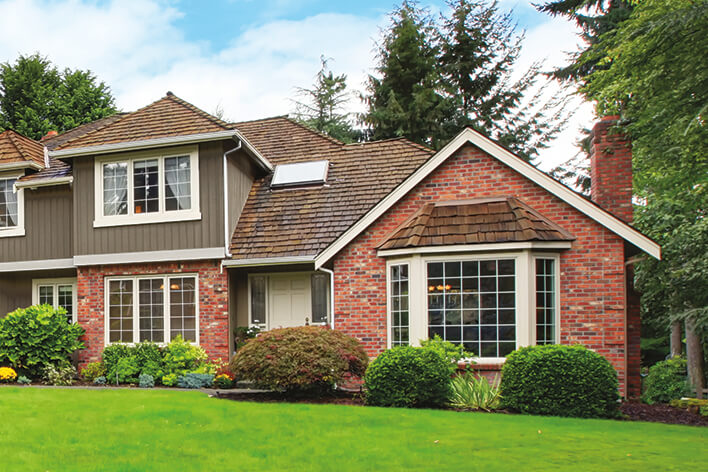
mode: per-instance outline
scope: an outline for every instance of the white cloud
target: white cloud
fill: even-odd
[[[310,86],[318,69],[320,55],[333,58],[330,66],[335,73],[347,73],[350,88],[360,90],[374,63],[374,39],[378,38],[379,27],[388,23],[386,17],[370,18],[353,15],[323,13],[295,21],[276,20],[238,31],[230,42],[211,49],[204,44],[187,40],[175,24],[182,14],[161,0],[114,0],[108,3],[84,2],[77,0],[44,1],[40,0],[0,0],[0,62],[14,61],[18,54],[29,54],[38,51],[60,66],[92,70],[99,78],[111,86],[121,109],[132,110],[156,100],[169,90],[207,111],[213,111],[220,105],[229,119],[243,120],[283,114],[291,112],[295,86]],[[521,67],[547,56],[549,66],[558,65],[563,58],[562,51],[575,49],[574,29],[564,20],[553,19],[528,31]],[[549,168],[573,155],[578,124],[589,124],[587,107],[577,113],[570,128],[543,156],[542,167]],[[352,100],[352,110],[361,110],[362,104]]]

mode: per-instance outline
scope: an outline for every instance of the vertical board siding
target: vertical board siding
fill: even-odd
[[[67,258],[72,257],[72,196],[69,184],[49,187],[41,187],[35,190],[25,189],[24,194],[25,236],[0,238],[0,262],[7,262]]]
[[[76,158],[74,164],[74,184],[76,195],[74,201],[74,211],[76,216],[74,226],[74,255],[104,254],[115,253],[219,247],[223,246],[223,181],[222,144],[218,142],[199,144],[199,175],[201,220],[153,224],[120,226],[99,228],[93,228],[95,198],[94,157]]]
[[[63,278],[66,277],[76,277],[76,271],[72,269],[64,269],[60,270],[51,270],[26,272],[0,273],[0,319],[8,313],[13,311],[18,308],[23,308],[31,305],[32,301],[32,283],[33,279]]]
[[[249,158],[243,151],[240,151],[228,156],[227,179],[228,177],[228,192],[229,226],[229,239],[231,239],[253,184],[255,172]],[[234,146],[226,147],[222,150],[225,152]]]

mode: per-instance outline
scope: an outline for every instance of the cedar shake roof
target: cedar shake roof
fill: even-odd
[[[124,117],[127,113],[120,112],[79,126],[63,133],[53,136],[45,138],[42,138],[41,143],[46,146],[49,150],[53,150],[69,141],[84,135],[97,129],[105,127]]]
[[[396,230],[379,246],[380,250],[436,246],[538,241],[571,241],[575,239],[571,234],[534,210],[518,198],[511,197],[438,202],[426,204]]]
[[[94,129],[66,141],[53,149],[57,150],[73,149],[91,146],[140,141],[144,140],[222,131],[233,128],[226,123],[168,92],[165,97],[145,107],[134,112],[121,115],[116,120],[106,120]]]
[[[68,164],[58,159],[50,158],[50,166],[39,171],[19,178],[18,181],[23,182],[28,182],[53,179],[63,177],[72,176],[72,167]]]
[[[44,166],[44,148],[42,144],[29,138],[23,136],[11,130],[0,133],[0,167],[4,164],[12,164],[21,163],[34,164],[43,168]]]
[[[275,165],[279,164],[327,159],[331,162],[326,184],[295,188],[270,190],[271,174],[254,183],[232,238],[231,251],[233,259],[244,259],[297,256],[315,256],[330,244],[431,156],[432,151],[403,139],[397,139],[367,143],[345,144],[314,132],[284,117],[235,124],[236,128],[268,159]]]

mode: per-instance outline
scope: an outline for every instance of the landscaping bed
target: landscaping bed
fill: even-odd
[[[628,403],[623,403],[620,408],[622,413],[631,421],[644,421],[671,424],[699,426],[708,426],[708,418],[692,412],[682,409],[663,404],[656,404],[650,405],[642,403],[632,402]]]

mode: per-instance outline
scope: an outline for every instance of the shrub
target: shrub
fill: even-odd
[[[39,377],[45,368],[49,366],[63,364],[69,362],[71,354],[75,351],[84,347],[84,343],[78,339],[84,334],[84,330],[77,324],[67,324],[66,313],[63,308],[55,309],[48,305],[37,305],[17,310],[0,319],[0,363],[8,363],[25,375],[32,377]]]
[[[178,381],[178,377],[177,374],[168,374],[162,377],[162,384],[166,386],[172,387],[176,386]]]
[[[223,373],[224,374],[217,375],[214,379],[214,387],[221,389],[228,389],[233,388],[234,380],[229,374]]]
[[[31,380],[28,377],[24,376],[19,376],[17,379],[17,383],[23,385],[27,385],[31,384]]]
[[[451,376],[457,372],[458,368],[458,362],[464,359],[472,357],[475,354],[465,351],[463,345],[457,345],[442,339],[439,335],[435,335],[432,339],[425,340],[421,342],[421,347],[434,350],[440,354],[449,361],[449,368]]]
[[[96,377],[93,381],[94,385],[101,386],[105,386],[107,383],[107,378],[104,376],[98,376],[100,377]]]
[[[683,399],[679,399],[671,400],[670,406],[677,408],[685,409],[692,412],[699,414],[703,416],[708,416],[708,399],[685,398]]]
[[[471,410],[482,410],[489,411],[499,408],[500,400],[499,380],[497,375],[491,385],[486,378],[480,375],[476,375],[471,372],[466,372],[452,379],[451,388],[450,405],[456,408]]]
[[[648,376],[645,378],[644,383],[645,390],[642,396],[642,400],[648,404],[661,403],[668,403],[672,400],[677,399],[690,394],[690,388],[687,376],[687,364],[686,359],[680,357],[676,357],[663,361],[659,362],[650,368]]]
[[[160,348],[156,343],[144,341],[135,345],[132,349],[132,351],[141,374],[151,375],[154,378],[160,378],[163,374],[163,366],[164,362],[162,352]]]
[[[111,344],[104,349],[102,356],[106,371],[106,375],[110,383],[116,382],[116,377],[119,383],[137,383],[139,379],[140,374],[152,375],[154,379],[163,377],[164,367],[163,355],[159,346],[154,343],[145,341],[132,346],[121,344]]]
[[[72,385],[77,374],[75,367],[69,363],[57,366],[50,365],[44,369],[44,378],[48,384],[58,386],[67,386]]]
[[[176,375],[177,378],[191,372],[197,371],[200,369],[207,370],[206,364],[207,356],[204,350],[199,346],[193,345],[178,335],[178,336],[169,343],[164,349],[164,358],[163,371],[165,376],[172,374]]]
[[[618,387],[617,374],[611,365],[604,357],[581,346],[545,345],[522,348],[508,355],[502,371],[501,391],[502,399],[502,406],[524,413],[544,415],[579,417],[612,417],[617,415],[618,407]]]
[[[17,374],[15,370],[9,367],[0,367],[0,382],[8,382],[6,383],[14,382],[17,377]]]
[[[119,361],[124,358],[133,357],[132,347],[124,344],[110,344],[103,349],[102,356],[103,363],[106,371],[105,375],[110,383],[116,383],[116,371]]]
[[[91,362],[86,365],[81,371],[80,375],[84,380],[88,382],[92,382],[98,377],[105,376],[106,372],[105,365],[101,362]]]
[[[153,388],[155,385],[154,377],[152,375],[146,374],[141,374],[139,377],[139,387],[142,388]]]
[[[246,344],[248,340],[256,337],[260,332],[260,328],[254,326],[254,327],[241,326],[234,329],[234,340],[235,350],[237,351]]]
[[[213,384],[214,377],[212,374],[192,373],[188,373],[178,378],[177,386],[181,388],[195,389],[206,388],[211,388]]]
[[[275,329],[261,334],[257,337],[248,341],[236,354],[230,364],[232,372],[239,378],[249,380],[264,388],[315,393],[330,390],[347,375],[361,376],[365,371],[368,361],[368,357],[357,340],[338,331],[316,326],[303,326],[299,327]]]
[[[450,361],[435,349],[400,346],[383,352],[371,364],[365,374],[366,402],[371,405],[380,406],[409,407],[440,407],[446,403],[450,394]]]

